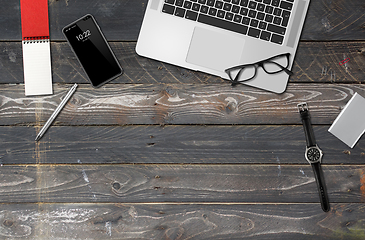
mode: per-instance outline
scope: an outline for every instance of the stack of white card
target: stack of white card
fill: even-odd
[[[338,138],[350,147],[353,148],[356,143],[365,132],[365,99],[356,92],[336,119],[331,126],[328,131]]]

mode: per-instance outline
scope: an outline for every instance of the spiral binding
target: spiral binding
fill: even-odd
[[[23,44],[39,43],[47,43],[49,42],[49,38],[48,36],[46,37],[24,37],[23,40]]]

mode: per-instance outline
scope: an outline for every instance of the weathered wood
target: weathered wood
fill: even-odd
[[[147,0],[135,0],[131,1],[125,0],[112,1],[82,0],[77,1],[71,0],[50,0],[49,5],[50,33],[52,40],[64,40],[61,30],[63,27],[86,14],[90,13],[94,15],[108,40],[121,40],[134,41],[137,39],[146,6]],[[364,40],[364,2],[361,0],[349,0],[345,1],[337,0],[330,1],[324,0],[311,1],[302,36],[304,40]],[[2,6],[0,10],[0,23],[1,40],[21,40],[20,12],[20,1],[2,1]]]
[[[179,203],[188,202],[227,203],[318,203],[318,210],[321,211],[317,189],[311,166],[308,164],[291,166],[279,163],[272,165],[84,165],[80,158],[77,165],[33,165],[13,166],[3,165],[0,169],[0,195],[1,203],[42,202],[48,203],[55,202],[100,202],[121,202],[125,203],[132,202],[136,203],[157,202],[174,202]],[[363,203],[365,199],[364,183],[365,171],[364,166],[328,166],[324,165],[323,169],[329,197],[331,203]]]
[[[298,82],[349,83],[365,83],[365,55],[364,42],[300,42],[293,68],[294,75],[289,80],[290,83]],[[117,83],[219,83],[230,84],[220,78],[207,74],[193,71],[174,66],[138,56],[135,52],[135,42],[111,42],[111,46],[124,69],[125,73],[117,79],[113,80],[110,84]],[[67,43],[52,42],[51,46],[52,58],[53,83],[88,83],[86,76],[76,58]],[[21,42],[0,42],[0,83],[23,83],[23,70]],[[346,64],[340,65],[340,62],[347,58],[351,58]]]
[[[205,164],[279,164],[307,164],[304,158],[305,144],[305,138],[302,126],[270,126],[266,125],[248,126],[212,126],[134,126],[112,127],[64,127],[52,126],[38,143],[34,142],[35,137],[41,127],[0,127],[0,160],[2,164],[32,164],[37,163],[60,164],[77,164],[79,159],[84,163],[94,164],[117,163],[169,163],[188,164],[192,163]],[[323,164],[363,164],[365,160],[365,150],[364,137],[360,140],[354,149],[350,148],[328,132],[329,125],[313,126],[317,142],[324,152]]]
[[[24,97],[22,52],[21,48],[20,1],[1,1],[0,13],[0,239],[253,239],[364,239],[365,165],[364,136],[353,150],[326,131],[355,91],[365,97],[365,73],[364,0],[317,0],[311,2],[293,68],[294,74],[285,93],[278,95],[245,86],[232,87],[220,78],[137,56],[134,50],[147,0],[104,0],[49,0],[49,8],[54,96]],[[87,13],[94,15],[110,43],[125,71],[124,75],[100,89],[94,89],[88,84],[83,71],[61,33],[62,27]],[[323,168],[332,211],[326,213],[321,211],[317,189],[312,170],[304,159],[305,138],[295,104],[306,100],[310,107],[317,142],[324,151]],[[35,136],[74,82],[80,83],[79,89],[40,142],[34,142]],[[339,65],[346,58],[350,59],[348,63]]]
[[[114,1],[108,0],[104,1],[90,0],[48,0],[49,10],[50,36],[52,40],[65,40],[61,30],[65,26],[87,14],[92,14],[96,19],[107,39],[112,40],[136,40],[141,26],[147,0],[135,0],[131,1],[125,0],[120,0]],[[21,24],[20,1],[2,1],[2,6],[0,10],[0,40],[21,40]]]
[[[30,204],[22,205],[12,204],[10,205],[2,205],[0,234],[0,238],[43,239],[153,239],[159,240],[164,239],[174,239],[178,240],[187,239],[274,239],[287,240],[296,239],[300,240],[311,239],[336,239],[357,240],[364,239],[364,233],[363,218],[365,213],[363,204],[333,204],[330,213],[325,213],[318,209],[318,204],[285,204],[277,205],[269,204],[207,205],[191,204],[187,205],[155,204],[65,204]]]
[[[114,84],[98,89],[92,88],[88,83],[79,87],[77,91],[58,117],[55,124],[60,125],[113,125],[136,124],[301,124],[297,108],[297,104],[304,101],[308,103],[311,110],[312,124],[331,124],[355,92],[365,97],[365,85],[329,84],[290,84],[286,92],[280,95],[245,86],[233,87],[229,85],[213,84],[176,84],[134,85]],[[54,94],[49,96],[35,97],[24,97],[24,85],[3,85],[0,91],[0,121],[2,125],[43,125],[58,105],[68,90],[69,85],[54,85]]]

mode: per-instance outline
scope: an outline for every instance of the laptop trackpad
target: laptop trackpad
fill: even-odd
[[[210,30],[198,27],[195,27],[192,39],[190,45],[188,54],[186,60],[189,63],[215,70],[222,71],[222,72],[226,69],[237,65],[240,63],[245,41],[244,39],[230,34],[220,33]]]

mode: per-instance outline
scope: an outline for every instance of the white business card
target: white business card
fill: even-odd
[[[328,131],[338,138],[350,147],[353,148],[356,143],[365,132],[365,99],[356,92],[335,120],[331,126]]]

